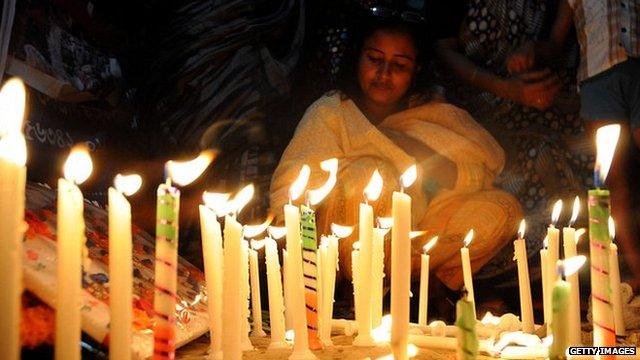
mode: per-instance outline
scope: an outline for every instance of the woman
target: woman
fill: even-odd
[[[339,91],[328,93],[309,107],[284,153],[272,179],[271,190],[271,210],[281,215],[283,206],[288,200],[288,190],[304,163],[312,167],[309,188],[319,187],[326,179],[326,174],[319,167],[320,161],[338,157],[340,165],[337,184],[330,194],[317,209],[318,234],[328,234],[331,222],[353,225],[358,223],[358,204],[363,201],[363,190],[375,169],[379,169],[384,181],[383,193],[373,205],[376,216],[391,216],[391,193],[399,188],[399,177],[410,165],[419,164],[419,182],[406,190],[412,197],[413,228],[427,231],[427,236],[413,242],[412,266],[416,275],[424,242],[433,235],[441,236],[437,246],[432,252],[431,265],[440,280],[451,289],[459,289],[463,284],[459,252],[464,235],[473,228],[477,235],[470,249],[473,270],[479,269],[512,237],[520,211],[517,201],[505,192],[493,189],[491,184],[503,165],[505,154],[495,140],[464,111],[449,104],[432,102],[412,108],[408,106],[412,86],[419,70],[419,47],[409,27],[392,19],[377,20],[364,34],[357,48],[355,79]],[[356,236],[340,241],[340,269],[350,269],[350,253]],[[387,274],[390,268],[390,255],[384,258]],[[349,270],[340,276],[350,278]]]
[[[526,73],[511,76],[505,63],[508,55],[529,41],[542,37],[550,24],[553,1],[539,0],[468,0],[468,6],[457,35],[437,41],[436,50],[443,66],[455,79],[444,77],[447,95],[454,103],[470,111],[476,120],[496,137],[506,152],[505,170],[496,178],[496,186],[516,196],[525,209],[528,237],[540,246],[553,202],[560,198],[571,201],[575,195],[583,195],[591,180],[590,161],[592,157],[589,140],[583,134],[583,123],[578,114],[579,105],[575,85],[575,67],[569,56],[554,64],[544,64]],[[503,253],[502,268],[510,268],[513,263],[511,254]],[[534,246],[529,246],[530,253],[538,249]]]

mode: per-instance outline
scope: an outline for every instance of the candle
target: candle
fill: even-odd
[[[476,332],[476,322],[475,305],[464,288],[463,291],[463,296],[456,304],[456,325],[458,329],[457,340],[458,338],[458,344],[457,349],[458,359],[465,360],[472,360],[476,359],[478,352],[479,344]]]
[[[557,224],[562,208],[563,204],[562,200],[558,200],[554,205],[551,217],[551,223],[548,228],[547,232],[548,244],[548,264],[550,265],[547,269],[547,275],[549,279],[552,285],[558,277],[558,275],[555,270],[555,265],[559,259],[559,230],[554,226]]]
[[[306,313],[305,304],[305,298],[301,295],[305,293],[303,278],[302,257],[301,247],[302,243],[300,229],[301,223],[299,207],[287,203],[284,207],[285,225],[287,229],[286,242],[287,258],[287,277],[285,285],[285,291],[288,292],[288,301],[286,311],[291,312],[291,319],[295,335],[292,359],[314,359],[315,355],[309,351],[309,346],[306,316],[301,316],[301,314]],[[301,170],[300,175],[292,185],[289,192],[291,201],[296,200],[303,192],[308,180],[310,170],[308,166],[304,165]]]
[[[285,316],[285,328],[288,330],[292,329],[293,325],[293,321],[292,318],[293,316],[291,308],[292,308],[288,290],[289,282],[288,263],[287,258],[288,260],[288,255],[286,249],[282,249],[283,265],[283,286],[284,290],[283,294],[284,298]]]
[[[55,358],[59,360],[79,360],[81,355],[80,343],[81,333],[81,319],[82,267],[81,262],[83,249],[85,225],[83,215],[84,206],[82,193],[77,186],[86,180],[92,172],[92,163],[86,146],[77,145],[72,150],[64,166],[65,177],[58,180],[57,227],[57,286],[55,326]]]
[[[527,252],[526,247],[526,242],[524,238],[525,226],[525,220],[523,219],[520,224],[518,234],[518,238],[514,242],[514,257],[517,262],[520,304],[521,310],[522,331],[526,333],[532,334],[535,330],[534,326],[532,301],[530,283]]]
[[[393,218],[382,218],[378,217],[378,227],[374,228],[373,233],[373,238],[372,271],[371,275],[372,281],[371,302],[372,308],[372,328],[380,327],[381,323],[383,310],[383,287],[385,274],[384,267],[384,261],[385,255],[384,246],[385,236],[389,231],[393,223]]]
[[[360,204],[359,209],[359,242],[361,247],[358,266],[355,268],[358,273],[358,290],[360,295],[356,304],[356,319],[358,323],[358,334],[353,342],[353,346],[374,346],[375,342],[371,334],[372,326],[372,320],[371,316],[372,306],[371,296],[372,284],[371,280],[372,268],[373,242],[373,207],[366,201],[373,201],[377,200],[381,193],[383,184],[382,178],[378,170],[376,169],[364,190],[365,202]]]
[[[581,336],[580,298],[579,279],[577,272],[566,276],[571,286],[571,290],[569,302],[569,345],[578,345],[582,343]],[[576,230],[572,227],[576,220],[580,209],[580,201],[578,196],[576,196],[574,202],[571,219],[570,218],[569,226],[563,228],[563,240],[564,258],[567,259],[577,256],[577,243],[579,238],[576,235]]]
[[[241,257],[242,268],[240,285],[241,287],[242,305],[241,320],[241,347],[242,351],[250,351],[254,349],[249,337],[249,331],[250,327],[249,323],[250,309],[250,288],[249,265],[249,246],[248,241],[243,240],[241,243],[242,248]]]
[[[114,181],[115,188],[111,187],[108,191],[109,204],[108,208],[109,244],[109,300],[111,320],[109,326],[109,353],[110,359],[131,359],[131,344],[133,315],[132,304],[132,288],[133,284],[131,208],[125,197],[134,194],[140,187],[143,179],[138,175],[117,175]]]
[[[545,237],[543,241],[543,247],[540,251],[541,265],[541,271],[542,293],[543,304],[544,322],[547,326],[547,334],[551,334],[551,329],[550,327],[552,315],[551,298],[551,289],[550,285],[551,281],[548,274],[549,263],[548,248],[548,237]]]
[[[203,258],[208,297],[209,327],[211,340],[210,349],[211,358],[215,360],[222,360],[222,297],[223,299],[222,286],[224,269],[223,260],[223,252],[221,226],[217,219],[218,215],[222,215],[230,194],[222,194],[206,192],[202,195],[205,205],[199,205],[202,243]]]
[[[593,336],[593,346],[612,346],[616,345],[614,318],[611,295],[609,274],[610,268],[608,252],[611,241],[608,228],[608,220],[610,212],[610,205],[609,190],[599,188],[605,182],[620,132],[620,125],[607,125],[598,129],[596,135],[597,152],[594,178],[596,185],[596,189],[589,190],[588,195],[589,223],[591,279],[592,314],[594,327]]]
[[[428,293],[429,271],[429,257],[428,253],[432,247],[437,243],[438,237],[436,236],[431,239],[424,245],[423,250],[424,252],[421,256],[421,265],[420,286],[419,309],[418,324],[422,326],[427,326],[428,300]]]
[[[353,249],[351,253],[351,262],[352,282],[354,298],[354,306],[356,322],[356,326],[360,326],[359,325],[357,320],[362,317],[361,311],[363,310],[361,306],[357,306],[361,303],[360,273],[358,270],[361,244],[358,242],[353,242]]]
[[[392,215],[393,219],[391,253],[391,313],[393,320],[391,330],[391,345],[395,359],[402,360],[407,359],[406,349],[408,344],[409,312],[410,280],[411,268],[411,241],[409,237],[411,229],[411,197],[402,191],[392,193]],[[417,168],[413,164],[401,177],[402,190],[413,184],[417,177]]]
[[[242,263],[242,226],[236,221],[234,217],[227,215],[225,219],[224,236],[223,263],[225,264],[224,271],[223,291],[222,334],[222,342],[223,358],[241,359],[242,355],[242,339],[241,335],[242,327],[243,306],[242,293],[242,284],[241,286],[243,268]]]
[[[252,240],[251,243],[251,249],[248,249],[249,273],[250,284],[251,304],[252,315],[253,319],[252,336],[257,337],[265,337],[266,335],[262,326],[262,309],[260,296],[261,292],[259,275],[258,256],[257,250],[258,250],[265,246],[265,242]],[[273,219],[273,215],[269,214],[266,221],[259,225],[244,225],[243,235],[247,238],[254,238],[265,231],[271,223]]]
[[[22,242],[25,229],[24,216],[26,176],[26,144],[22,132],[22,126],[24,114],[25,96],[24,86],[20,80],[15,78],[7,81],[0,91],[0,219],[0,253],[4,255],[0,265],[0,282],[4,288],[0,295],[0,358],[10,360],[16,360],[20,358],[21,345],[19,335],[21,308],[21,295],[23,290],[22,275]]]
[[[552,331],[553,335],[553,341],[550,348],[549,355],[549,360],[562,359],[566,358],[566,352],[569,342],[569,329],[570,325],[569,320],[569,307],[571,288],[571,284],[563,279],[565,277],[576,272],[586,262],[586,257],[582,256],[577,256],[557,262],[557,271],[562,277],[555,282],[552,295],[553,307]]]
[[[473,285],[472,274],[469,251],[468,247],[473,239],[474,233],[472,228],[465,237],[463,242],[464,246],[460,249],[463,274],[464,286],[468,293],[467,295],[470,302],[472,303],[474,316],[476,316],[475,307],[475,301]]]
[[[611,242],[609,249],[610,278],[612,295],[612,303],[614,311],[614,320],[616,335],[619,336],[625,336],[626,330],[623,315],[623,308],[620,288],[621,284],[618,257],[618,250],[617,246],[613,241],[615,238],[615,225],[612,217],[609,217],[608,224],[610,234]]]
[[[271,341],[268,349],[288,348],[288,345],[285,340],[285,323],[283,315],[284,309],[282,286],[279,260],[278,257],[277,242],[273,239],[279,239],[286,235],[286,228],[282,227],[269,227],[269,237],[265,241],[265,251],[267,274],[267,280],[269,299],[269,314],[271,333]]]

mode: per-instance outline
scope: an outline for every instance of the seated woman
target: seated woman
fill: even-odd
[[[353,58],[357,62],[352,81],[339,90],[328,93],[309,107],[284,153],[272,179],[271,188],[271,209],[276,214],[282,214],[283,205],[288,202],[288,190],[304,163],[312,167],[309,188],[319,187],[328,175],[319,168],[320,161],[335,157],[339,159],[338,181],[331,193],[317,209],[318,234],[329,234],[331,222],[347,225],[358,224],[358,204],[363,201],[363,190],[375,169],[379,169],[384,181],[383,193],[373,205],[376,216],[387,217],[391,215],[391,193],[399,188],[399,176],[411,165],[418,164],[419,172],[418,182],[406,190],[412,197],[412,222],[414,230],[426,230],[427,234],[412,243],[412,274],[418,274],[422,246],[432,235],[439,235],[440,239],[431,256],[431,267],[439,279],[451,289],[459,289],[463,283],[459,251],[464,236],[472,228],[477,233],[470,250],[473,271],[479,270],[514,234],[517,221],[521,218],[520,206],[513,196],[492,187],[492,182],[504,165],[504,153],[493,137],[470,117],[468,113],[450,104],[433,102],[414,107],[409,106],[411,91],[419,69],[419,46],[410,26],[391,19],[377,19],[364,31]],[[340,269],[350,269],[350,252],[357,235],[340,241]],[[390,250],[386,247],[385,268],[388,274],[390,267]],[[343,279],[351,276],[348,270],[340,275]]]

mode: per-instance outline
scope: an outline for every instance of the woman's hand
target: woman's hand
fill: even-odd
[[[557,76],[552,74],[548,68],[544,70],[527,72],[515,77],[508,79],[503,82],[499,96],[515,101],[523,105],[536,108],[540,110],[544,110],[553,104],[557,92],[561,89],[562,85]]]
[[[530,70],[534,67],[535,63],[535,45],[531,42],[527,42],[515,51],[510,54],[507,58],[505,62],[506,67],[510,74],[519,74],[524,73]]]

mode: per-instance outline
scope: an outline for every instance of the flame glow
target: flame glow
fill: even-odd
[[[495,316],[489,311],[487,311],[480,322],[484,325],[492,325],[497,326],[500,322],[500,317]]]
[[[205,191],[202,198],[205,205],[210,209],[219,217],[223,216],[230,212],[228,209],[228,200],[230,197],[230,193],[219,193],[209,192]]]
[[[585,228],[581,228],[577,230],[576,229],[575,237],[575,241],[577,245],[580,240],[581,236],[582,236],[586,233],[586,229]]]
[[[233,199],[229,201],[228,208],[227,208],[229,212],[236,212],[238,215],[246,205],[251,201],[253,197],[255,192],[255,188],[253,184],[249,184],[241,189],[234,197]]]
[[[562,210],[563,202],[560,198],[560,200],[556,201],[553,207],[551,218],[551,222],[555,225],[558,221],[561,212]]]
[[[422,236],[426,234],[426,231],[411,231],[409,235],[409,238],[413,240],[414,239],[418,237]]]
[[[24,113],[26,98],[26,92],[22,80],[16,78],[12,78],[4,84],[0,90],[0,114],[3,114],[0,117],[0,138],[10,135],[21,133],[23,125]]]
[[[378,227],[384,229],[388,229],[392,228],[393,224],[393,218],[391,217],[377,217]]]
[[[619,124],[613,124],[600,127],[596,132],[596,146],[597,152],[595,166],[595,170],[599,176],[600,184],[604,184],[610,168],[619,137],[621,128]]]
[[[181,186],[184,186],[188,185],[200,177],[214,159],[216,154],[212,149],[203,151],[194,159],[186,161],[175,161],[171,160],[166,163],[167,175],[172,181]]]
[[[12,133],[0,138],[0,158],[19,166],[24,166],[26,163],[27,154],[26,147],[26,142],[24,138],[21,133]]]
[[[252,249],[254,250],[258,250],[262,248],[266,245],[266,241],[264,240],[251,240],[250,244]]]
[[[543,240],[543,246],[545,249],[548,248],[548,243],[549,241],[548,236],[547,234]]]
[[[281,227],[269,226],[268,229],[268,234],[272,239],[277,240],[282,238],[286,235],[286,231],[287,231],[286,227]]]
[[[463,241],[464,245],[464,247],[468,247],[472,241],[474,236],[474,231],[472,228],[467,234],[464,239]]]
[[[616,233],[615,223],[613,217],[609,216],[608,221],[608,223],[609,235],[611,239],[615,239]]]
[[[302,194],[307,185],[310,175],[310,168],[308,165],[304,164],[301,169],[299,174],[295,181],[291,184],[289,191],[289,198],[291,202],[299,198]]]
[[[413,344],[408,344],[407,349],[407,355],[409,358],[414,357],[418,355],[419,350],[417,346]]]
[[[383,184],[383,180],[377,168],[373,173],[367,185],[364,190],[364,194],[369,201],[376,201],[379,197],[381,193]]]
[[[126,196],[130,196],[137,192],[140,188],[142,184],[142,180],[141,176],[137,174],[125,175],[117,174],[114,180],[114,186],[118,191]]]
[[[64,165],[64,176],[67,180],[76,184],[80,184],[87,180],[91,174],[93,169],[93,164],[86,145],[81,144],[73,147]]]
[[[583,255],[579,255],[567,259],[558,261],[559,265],[558,264],[559,269],[563,272],[564,276],[568,276],[572,275],[578,271],[583,265],[586,261],[586,257]]]
[[[330,173],[328,179],[320,188],[309,190],[308,194],[308,198],[310,205],[316,205],[320,203],[331,191],[335,185],[337,181],[338,161],[336,158],[331,158],[333,159],[326,160],[320,163],[320,168]]]
[[[423,250],[426,255],[436,244],[438,240],[438,236],[435,236],[429,240],[423,247]]]
[[[520,223],[518,231],[518,235],[519,239],[524,239],[525,232],[526,226],[526,224],[525,219],[522,219]]]
[[[285,341],[290,342],[288,343],[293,343],[295,338],[295,331],[292,329],[290,329],[285,332]]]
[[[411,186],[415,181],[417,178],[417,167],[415,164],[411,166],[401,175],[400,181],[403,188],[407,188]]]
[[[574,200],[571,219],[570,218],[569,226],[572,226],[575,222],[576,221],[580,211],[580,200],[578,196],[576,196]]]
[[[331,225],[331,230],[333,235],[339,238],[344,238],[348,237],[352,234],[353,230],[353,227],[349,226],[345,226],[333,223]]]
[[[353,250],[360,250],[361,246],[360,241],[355,241],[357,242],[354,242],[352,246]]]
[[[264,232],[272,222],[274,217],[273,214],[269,214],[266,219],[262,224],[256,225],[245,225],[243,228],[243,234],[245,238],[253,238]]]

